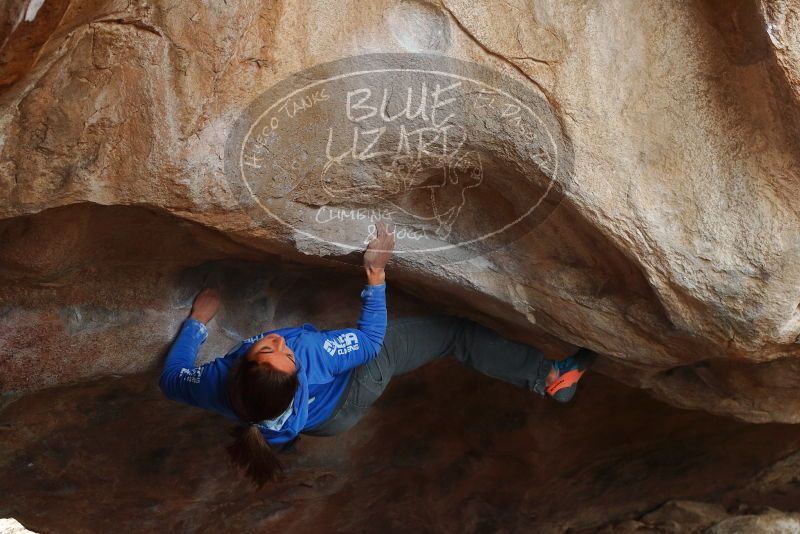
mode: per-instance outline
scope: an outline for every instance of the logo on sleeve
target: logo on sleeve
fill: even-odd
[[[355,333],[349,332],[340,335],[334,338],[325,340],[323,347],[331,356],[340,355],[344,355],[359,349],[358,339]]]
[[[179,375],[179,378],[185,381],[193,383],[199,383],[204,369],[205,368],[201,366],[190,369],[186,368],[182,368]]]

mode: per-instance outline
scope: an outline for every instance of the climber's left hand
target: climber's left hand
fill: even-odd
[[[218,291],[213,288],[205,288],[195,297],[190,315],[190,317],[200,321],[205,324],[209,322],[216,314],[220,306],[221,301]]]

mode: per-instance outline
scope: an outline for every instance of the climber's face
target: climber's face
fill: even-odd
[[[245,357],[252,361],[256,361],[260,364],[268,364],[277,370],[282,371],[288,374],[292,374],[296,372],[295,354],[288,346],[282,336],[273,333],[268,335],[257,341],[249,349]]]

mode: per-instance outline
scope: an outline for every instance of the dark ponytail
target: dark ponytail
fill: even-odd
[[[282,467],[256,423],[268,419],[274,419],[283,413],[289,406],[299,385],[296,373],[289,374],[278,370],[268,364],[249,360],[243,356],[238,359],[229,372],[227,379],[227,390],[230,403],[234,411],[245,424],[234,427],[230,432],[235,441],[227,447],[232,463],[243,470],[260,489],[266,482],[276,479]]]

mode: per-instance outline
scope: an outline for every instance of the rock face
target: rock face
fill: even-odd
[[[12,518],[7,518],[3,519],[0,519],[0,534],[24,534],[33,532],[26,529],[17,521]]]
[[[737,534],[752,533],[775,534],[791,533],[800,531],[800,515],[783,513],[779,511],[769,509],[756,514],[729,515],[722,506],[686,501],[672,501],[637,520],[631,520],[608,527],[600,532],[627,534],[648,532],[652,534],[657,533],[665,534],[674,533]]]
[[[153,367],[188,304],[191,286],[181,273],[208,260],[236,257],[264,263],[293,262],[329,272],[354,263],[352,250],[309,239],[302,231],[320,207],[414,208],[417,222],[425,218],[425,203],[439,203],[427,217],[439,225],[433,241],[448,244],[529,204],[545,182],[558,191],[557,204],[539,212],[543,220],[489,251],[468,243],[464,262],[442,262],[425,255],[402,255],[392,270],[392,284],[443,309],[458,310],[561,356],[581,344],[605,354],[603,369],[675,405],[731,415],[750,421],[800,422],[800,229],[796,199],[800,43],[797,2],[776,0],[626,3],[406,1],[342,2],[145,3],[53,1],[6,2],[0,15],[0,208],[3,390],[27,390],[111,372],[126,372]],[[498,74],[493,82],[521,87],[556,140],[560,170],[524,151],[521,137],[489,112],[470,107],[461,132],[470,136],[462,159],[406,161],[368,158],[353,148],[351,165],[327,167],[320,181],[285,192],[288,173],[259,184],[257,193],[296,217],[287,225],[275,218],[254,219],[226,169],[226,145],[238,120],[258,96],[296,72],[341,58],[383,52],[448,56]],[[301,107],[294,134],[295,160],[274,152],[269,162],[304,179],[313,125],[327,125],[327,109]],[[330,199],[318,186],[339,185],[350,183],[346,198]],[[460,184],[425,200],[436,178]],[[330,231],[361,237],[365,226],[341,224]],[[374,194],[388,188],[405,193],[399,200]],[[405,79],[398,75],[394,94],[403,94]],[[308,106],[326,101],[324,91],[308,101]],[[335,142],[350,139],[337,130]]]
[[[344,56],[375,52],[434,52],[482,64],[535,89],[546,98],[574,149],[574,169],[562,179],[563,201],[535,231],[476,261],[439,266],[415,257],[400,262],[395,271],[398,286],[446,305],[451,298],[474,302],[465,312],[483,312],[524,336],[549,336],[602,350],[614,370],[625,368],[638,384],[675,403],[760,420],[796,421],[800,314],[798,213],[793,201],[796,188],[797,7],[792,2],[623,5],[506,4],[497,10],[480,3],[373,2],[352,17],[357,4],[326,5],[279,3],[223,7],[202,4],[129,6],[99,1],[75,5],[69,2],[9,3],[3,18],[2,175],[4,338],[18,335],[20,322],[67,339],[87,331],[119,333],[126,323],[142,335],[127,346],[142,359],[130,365],[151,365],[170,328],[160,328],[161,337],[144,335],[141,314],[172,316],[167,298],[147,297],[133,288],[157,269],[172,274],[214,255],[272,259],[281,257],[327,267],[337,258],[302,255],[303,243],[275,223],[258,226],[242,215],[224,175],[222,148],[235,119],[255,96],[295,71]],[[3,375],[11,389],[24,389],[89,376],[101,370],[129,371],[96,351],[84,361],[96,367],[73,375],[49,367],[37,378],[11,372]],[[138,275],[121,287],[107,278],[125,263]],[[479,139],[484,159],[509,146]],[[498,210],[503,206],[478,204],[468,210]],[[84,307],[50,318],[59,307]],[[45,345],[28,342],[29,350],[44,352]]]
[[[442,0],[174,2],[11,0],[0,5],[0,388],[3,398],[0,494],[22,496],[14,503],[0,502],[0,517],[13,517],[36,531],[109,531],[122,516],[155,518],[131,530],[211,530],[220,514],[234,527],[364,530],[378,517],[390,528],[428,527],[461,531],[599,529],[636,532],[768,532],[797,527],[797,476],[800,414],[800,216],[797,198],[800,119],[800,2],[793,0],[598,2]],[[391,315],[437,310],[469,316],[559,358],[584,345],[603,354],[598,371],[624,381],[625,387],[597,375],[572,406],[557,412],[504,385],[464,373],[432,370],[404,380],[357,432],[308,445],[284,484],[257,498],[225,478],[218,438],[228,425],[160,399],[151,376],[201,286],[219,285],[225,301],[200,358],[219,356],[245,335],[307,321],[330,328],[352,324],[358,314],[359,250],[376,219],[398,222],[404,235],[389,275]],[[674,407],[702,410],[764,425],[730,421]],[[560,506],[568,499],[585,504],[578,516]],[[75,514],[90,493],[99,506]],[[103,454],[129,450],[125,462]],[[674,406],[664,407],[630,385]],[[184,507],[186,493],[201,497]]]
[[[8,404],[0,413],[0,496],[0,516],[13,517],[34,532],[174,532],[219,532],[221,523],[230,531],[277,532],[500,532],[575,533],[696,533],[715,525],[716,533],[797,532],[766,527],[795,524],[800,505],[796,451],[800,450],[800,425],[752,424],[670,406],[601,375],[587,376],[572,404],[560,405],[464,368],[451,358],[393,380],[372,411],[349,432],[329,438],[300,437],[296,451],[282,455],[286,477],[256,493],[224,460],[230,420],[166,400],[158,389],[156,373],[99,378],[76,385],[43,389]]]
[[[559,203],[534,230],[465,262],[440,263],[421,255],[400,257],[392,272],[392,284],[446,309],[456,309],[561,355],[582,344],[606,354],[605,369],[673,404],[760,421],[799,421],[800,239],[797,207],[798,7],[790,1],[625,4],[446,2],[244,3],[133,4],[99,1],[7,2],[1,15],[0,215],[2,222],[3,389],[24,390],[100,374],[152,367],[189,300],[178,273],[211,257],[273,258],[332,269],[352,259],[352,250],[318,246],[274,220],[248,217],[226,173],[224,147],[236,121],[256,97],[292,73],[339,58],[378,52],[441,54],[482,66],[525,87],[545,103],[570,154],[569,172],[550,176],[560,192]],[[495,190],[463,199],[462,212],[478,218],[515,209],[500,192],[545,169],[547,165],[514,151],[515,136],[490,124],[483,130],[468,130],[473,157],[483,162],[481,179]],[[283,209],[298,214],[294,229],[328,198],[312,189],[282,202]],[[378,180],[382,162],[361,160],[341,172],[362,172],[364,180]],[[125,355],[97,340],[129,332]],[[38,355],[63,345],[63,366]],[[378,208],[387,203],[367,190],[361,201]],[[423,162],[421,180],[433,180],[435,163]],[[527,199],[533,191],[515,190],[511,197]],[[422,210],[423,200],[405,199]]]

